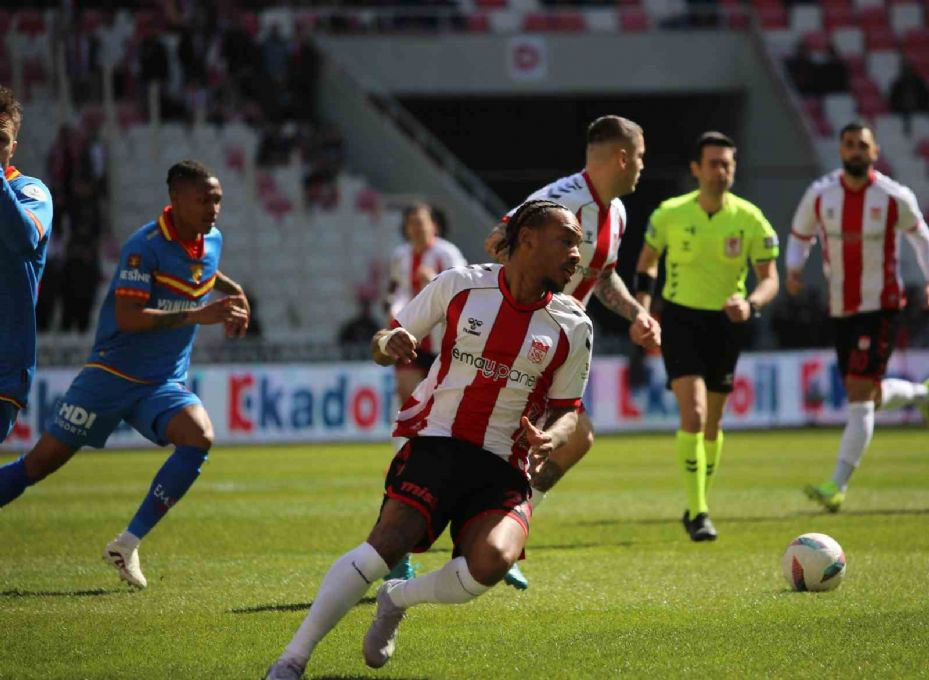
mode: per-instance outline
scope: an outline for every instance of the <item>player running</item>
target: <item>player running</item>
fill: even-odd
[[[408,608],[423,603],[459,604],[470,601],[495,585],[520,556],[527,539],[531,513],[528,469],[565,444],[576,426],[577,410],[590,368],[592,324],[576,304],[560,293],[577,270],[582,232],[574,214],[552,201],[532,200],[521,206],[509,220],[505,236],[509,257],[507,265],[481,265],[449,270],[436,277],[372,342],[374,360],[382,365],[415,361],[417,341],[438,324],[445,323],[439,356],[397,419],[395,434],[411,440],[397,455],[388,472],[380,515],[367,540],[338,559],[324,578],[307,617],[266,678],[270,680],[300,679],[316,645],[382,576],[410,550],[427,550],[450,522],[455,548],[452,559],[439,570],[408,580],[388,580],[378,589],[376,616],[363,642],[364,661],[373,668],[384,666],[394,651],[397,629]],[[531,424],[549,409],[544,431]]]
[[[880,152],[871,127],[857,122],[846,125],[839,134],[839,154],[843,167],[815,181],[808,189],[795,212],[787,253],[787,291],[794,295],[802,289],[802,271],[818,234],[823,250],[824,272],[829,288],[830,312],[836,326],[835,346],[848,400],[848,419],[840,441],[838,457],[831,481],[805,488],[807,496],[832,512],[839,511],[850,479],[872,439],[875,409],[890,409],[917,404],[929,420],[929,382],[919,383],[884,377],[898,334],[902,307],[906,304],[899,264],[899,234],[903,232],[912,247],[925,281],[929,282],[929,231],[912,190],[873,169]],[[929,283],[925,286],[929,301]]]
[[[707,493],[712,481],[718,474],[723,442],[721,419],[732,388],[735,369],[743,345],[747,322],[776,295],[779,285],[776,262],[779,251],[777,235],[758,207],[730,192],[736,169],[734,141],[719,132],[706,132],[697,140],[690,168],[698,184],[698,190],[666,200],[652,213],[637,267],[637,295],[644,306],[650,307],[661,253],[666,253],[662,313],[664,336],[662,351],[669,387],[675,395],[680,412],[680,428],[676,435],[677,456],[684,472],[689,507],[683,515],[683,526],[693,541],[714,540],[718,536],[709,516]],[[749,261],[753,264],[757,283],[749,295],[745,285]]]
[[[66,463],[77,450],[86,445],[101,447],[122,419],[159,447],[171,443],[176,449],[156,475],[150,489],[126,530],[105,547],[103,557],[131,585],[143,589],[147,583],[139,563],[138,544],[195,482],[213,441],[212,423],[199,398],[185,387],[190,355],[198,324],[226,324],[227,335],[244,335],[249,321],[249,308],[241,287],[218,271],[223,236],[214,225],[219,214],[222,191],[218,178],[197,161],[183,161],[169,168],[167,180],[171,203],[158,218],[136,231],[122,247],[120,261],[101,310],[95,342],[87,363],[57,405],[46,431],[31,452],[0,468],[0,507],[7,504]],[[229,296],[208,304],[209,292],[215,288]]]
[[[11,433],[19,411],[26,407],[36,364],[36,324],[35,307],[52,226],[53,206],[49,190],[40,180],[21,174],[10,162],[17,148],[17,138],[23,118],[22,107],[10,89],[0,86],[0,344],[4,349],[0,354],[0,443]]]
[[[659,325],[636,300],[615,271],[620,243],[626,227],[626,212],[620,198],[634,191],[644,166],[645,143],[642,128],[628,119],[609,114],[595,120],[588,126],[585,167],[582,171],[555,181],[532,194],[529,199],[548,199],[563,205],[576,215],[584,233],[580,249],[581,260],[576,272],[564,290],[584,309],[593,294],[607,308],[630,322],[630,337],[637,344],[651,349],[661,344],[661,330]],[[532,475],[533,503],[537,507],[544,496],[570,468],[579,462],[592,446],[594,435],[590,418],[581,406],[577,427],[566,445],[553,454],[541,469]],[[493,229],[485,242],[485,250],[492,256],[505,260],[505,224],[508,217]],[[515,564],[512,573],[507,576],[507,583],[521,589],[528,587],[527,581]]]

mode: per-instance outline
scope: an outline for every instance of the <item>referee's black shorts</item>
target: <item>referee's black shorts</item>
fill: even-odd
[[[747,329],[747,323],[734,323],[721,311],[699,310],[663,300],[661,320],[662,334],[662,354],[666,369],[668,390],[674,379],[686,376],[702,376],[708,390],[720,393],[732,393],[734,374],[739,355],[744,345]]]

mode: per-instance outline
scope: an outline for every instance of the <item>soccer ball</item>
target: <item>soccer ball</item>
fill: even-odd
[[[782,573],[794,591],[826,591],[835,589],[841,584],[846,572],[846,558],[840,545],[830,536],[820,533],[807,533],[800,536],[790,543],[784,553],[782,560]]]

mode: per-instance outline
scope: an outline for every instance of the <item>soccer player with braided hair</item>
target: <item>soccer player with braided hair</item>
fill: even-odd
[[[556,202],[529,201],[514,213],[504,233],[509,258],[506,265],[487,264],[453,268],[439,274],[372,341],[372,355],[378,365],[414,362],[418,340],[440,323],[445,325],[437,360],[398,415],[394,435],[409,439],[388,469],[380,515],[366,540],[339,558],[326,574],[304,622],[266,676],[267,680],[297,680],[302,676],[314,648],[341,619],[407,552],[427,550],[449,524],[454,547],[451,559],[440,569],[409,580],[387,580],[377,591],[376,615],[362,643],[365,663],[381,668],[393,655],[398,627],[410,607],[426,603],[463,605],[497,584],[521,555],[527,539],[532,511],[528,471],[565,446],[576,427],[577,411],[588,377],[593,327],[581,308],[561,292],[575,275],[580,258],[581,228],[574,214]]]
[[[626,212],[620,198],[634,191],[643,167],[645,149],[643,129],[633,121],[613,114],[595,119],[587,129],[586,163],[582,171],[557,180],[533,193],[529,198],[556,201],[576,215],[585,234],[580,247],[581,263],[565,290],[583,310],[593,294],[607,308],[630,322],[630,339],[648,350],[660,346],[661,330],[659,325],[637,301],[616,272],[620,243],[626,227]],[[577,426],[568,443],[552,456],[544,467],[532,475],[533,501],[536,505],[569,469],[579,462],[592,446],[594,437],[592,422],[581,405]],[[514,216],[511,212],[493,230],[485,242],[485,251],[499,261],[506,260],[506,222]],[[516,566],[506,578],[506,583],[521,590],[528,587],[528,582]]]

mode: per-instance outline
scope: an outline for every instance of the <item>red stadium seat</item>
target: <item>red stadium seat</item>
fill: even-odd
[[[46,30],[45,21],[43,16],[40,12],[32,10],[19,11],[15,16],[15,30],[20,33],[27,35],[33,38],[45,32]]]
[[[620,29],[624,32],[628,32],[632,33],[639,32],[646,32],[649,28],[649,17],[645,10],[640,7],[625,7],[620,9],[619,19]]]
[[[897,49],[897,39],[896,35],[890,27],[872,27],[864,29],[866,49],[870,51],[879,51]]]
[[[919,140],[916,146],[916,153],[921,157],[929,161],[929,138],[925,138],[920,140]]]
[[[814,52],[825,52],[829,46],[830,40],[829,34],[825,31],[816,31],[814,32],[810,32],[803,35],[803,41],[808,50]]]
[[[507,0],[474,0],[475,6],[479,8],[505,8],[507,5]]]
[[[882,6],[875,6],[873,7],[866,7],[859,10],[858,15],[858,25],[866,31],[873,29],[890,29],[890,25],[886,8]]]
[[[850,4],[825,4],[822,6],[823,14],[823,24],[827,31],[831,31],[837,28],[852,27],[856,25],[856,19],[854,11]]]
[[[867,68],[865,58],[859,55],[854,56],[846,56],[844,60],[849,72],[850,77],[866,76],[866,70]]]
[[[879,92],[874,94],[868,94],[855,97],[860,115],[866,118],[873,120],[877,115],[888,112],[889,108],[886,101]]]
[[[524,30],[531,32],[578,32],[586,30],[586,23],[583,16],[579,13],[573,12],[564,13],[550,14],[534,13],[527,15],[524,25]]]
[[[763,30],[783,29],[787,28],[788,21],[786,9],[781,5],[764,5],[760,6],[756,6],[755,9],[759,24]]]
[[[467,17],[467,32],[480,33],[488,32],[490,29],[490,24],[489,17],[485,14],[472,14]]]
[[[903,36],[902,44],[904,52],[909,53],[924,53],[929,54],[929,28],[922,28],[909,31]]]

